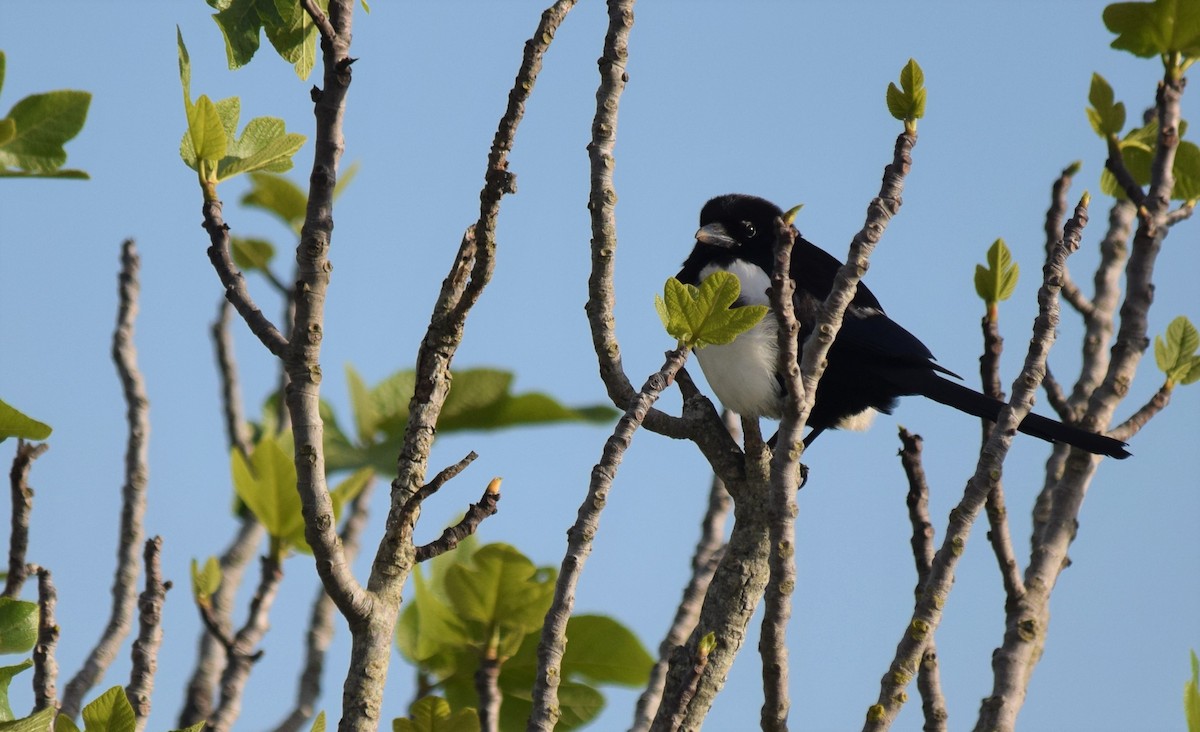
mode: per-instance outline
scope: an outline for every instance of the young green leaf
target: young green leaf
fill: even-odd
[[[47,440],[53,429],[48,425],[26,415],[0,399],[0,442],[10,437],[16,437],[27,440],[36,441]]]
[[[265,434],[256,445],[248,462],[237,449],[231,450],[232,472],[236,495],[245,503],[273,539],[282,540],[295,535],[298,526],[302,529],[303,520],[300,511],[300,500],[296,488],[297,475],[292,458],[282,448],[276,439]]]
[[[27,96],[16,103],[6,117],[13,125],[11,137],[0,148],[0,166],[17,168],[30,173],[41,174],[53,173],[65,164],[67,157],[64,144],[80,132],[86,119],[91,97],[90,92],[63,90]]]
[[[14,676],[33,666],[32,659],[27,659],[18,664],[0,667],[0,722],[9,722],[15,719],[9,700],[9,687]]]
[[[86,732],[136,732],[136,716],[122,686],[114,686],[85,706],[82,711]]]
[[[210,597],[216,592],[220,585],[222,578],[221,568],[216,556],[209,556],[201,569],[195,557],[191,561],[191,574],[193,594],[197,602],[203,605],[207,605]]]
[[[445,578],[445,591],[451,605],[461,619],[477,628],[476,642],[488,643],[497,629],[503,635],[514,634],[520,637],[541,626],[553,595],[554,581],[515,548],[505,544],[490,544],[480,549],[472,559],[471,566],[456,565],[448,569]]]
[[[1103,11],[1103,19],[1107,28],[1117,36],[1111,44],[1113,48],[1127,51],[1142,58],[1163,57],[1169,72],[1180,73],[1200,55],[1200,5],[1192,0],[1153,0],[1153,2],[1124,2],[1111,4]]]
[[[974,280],[976,292],[983,299],[990,309],[1011,296],[1019,279],[1019,266],[1012,258],[1011,253],[1003,239],[997,239],[987,251],[987,266],[977,265]]]
[[[927,93],[924,84],[924,73],[915,60],[910,58],[901,71],[899,89],[894,82],[889,83],[886,96],[889,112],[897,119],[904,121],[906,128],[911,132],[916,130],[916,120],[924,117]]]
[[[1093,73],[1088,99],[1091,105],[1086,111],[1091,125],[1095,132],[1103,138],[1120,134],[1125,125],[1126,113],[1124,104],[1120,102],[1115,102],[1113,90],[1106,80],[1097,73]]]
[[[636,687],[645,686],[655,661],[636,636],[627,628],[612,618],[596,615],[576,615],[569,618],[567,630],[568,643],[562,663],[563,674],[576,674],[590,682],[600,684],[608,683]]]
[[[1166,374],[1169,383],[1186,385],[1200,380],[1200,355],[1196,354],[1200,346],[1200,333],[1187,317],[1179,316],[1170,323],[1164,336],[1155,336],[1155,356],[1157,367]]]
[[[317,55],[316,48],[316,27],[310,16],[303,8],[301,4],[292,0],[275,0],[275,13],[264,19],[265,33],[278,54],[283,58],[293,64],[296,74],[303,80],[308,78],[315,64]]]
[[[9,722],[0,723],[0,729],[4,732],[44,732],[52,726],[56,732],[79,732],[73,723],[63,715],[55,716],[58,710],[52,705],[29,716]]]
[[[321,711],[314,719],[309,732],[325,732],[326,728],[326,719],[325,712]]]
[[[260,44],[260,33],[263,24],[262,15],[275,13],[274,0],[230,0],[222,3],[222,8],[213,17],[225,40],[228,63],[230,70],[240,68],[252,59]]]
[[[275,252],[274,246],[269,242],[263,239],[231,236],[231,251],[234,262],[242,271],[267,271]]]
[[[245,205],[259,208],[273,214],[291,229],[298,234],[305,218],[307,203],[307,195],[294,183],[286,177],[264,172],[253,172],[249,174],[252,188],[242,197],[241,202]]]
[[[693,348],[730,343],[738,336],[758,324],[769,310],[766,306],[754,305],[730,308],[740,295],[740,283],[736,276],[727,272],[714,272],[697,287],[681,283],[673,278],[666,280],[663,299],[656,296],[656,307],[669,334],[684,346]]]
[[[413,703],[410,708],[408,718],[397,718],[393,720],[393,732],[478,732],[480,728],[479,718],[474,708],[463,708],[453,712],[448,701],[442,698],[433,696],[425,696]]]

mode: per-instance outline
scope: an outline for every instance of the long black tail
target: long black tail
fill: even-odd
[[[910,377],[903,386],[912,393],[921,395],[974,416],[994,421],[998,418],[1003,403],[967,387],[941,377],[932,371],[914,371],[905,374]],[[1122,459],[1129,457],[1130,453],[1125,448],[1126,443],[1103,435],[1085,431],[1036,414],[1030,413],[1018,426],[1019,431],[1049,442],[1059,442],[1074,446],[1091,453]]]

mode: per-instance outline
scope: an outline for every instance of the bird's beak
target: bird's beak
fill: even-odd
[[[712,223],[702,227],[697,231],[695,236],[697,241],[704,244],[728,248],[733,248],[738,246],[738,242],[730,236],[723,225],[719,223]]]

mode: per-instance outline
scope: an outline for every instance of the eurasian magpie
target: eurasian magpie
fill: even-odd
[[[996,421],[1003,403],[942,376],[960,377],[936,363],[930,351],[919,339],[888,317],[867,285],[860,283],[829,354],[808,421],[811,432],[803,439],[806,447],[826,429],[867,429],[876,412],[891,413],[899,397],[918,394],[980,418]],[[767,292],[774,267],[776,219],[783,215],[781,209],[764,199],[742,194],[727,194],[708,201],[701,211],[695,245],[676,279],[695,286],[715,271],[724,270],[738,276],[742,294],[732,307],[768,303]],[[777,374],[777,327],[770,313],[757,325],[726,345],[708,345],[695,354],[713,391],[725,407],[744,416],[780,419],[785,391]],[[791,276],[796,286],[793,300],[802,343],[813,330],[819,306],[831,291],[840,261],[797,234],[791,258]],[[1062,442],[1095,454],[1121,458],[1129,457],[1123,442],[1031,413],[1018,426],[1019,431],[1050,442]]]

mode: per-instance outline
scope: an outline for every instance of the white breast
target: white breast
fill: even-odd
[[[731,343],[723,345],[710,345],[696,350],[695,355],[713,392],[725,407],[743,416],[764,416],[777,419],[781,416],[782,390],[776,377],[778,347],[777,330],[773,316],[769,313],[760,323],[750,330],[740,335]],[[711,265],[701,270],[701,281],[717,270],[727,271],[738,277],[741,284],[741,300],[743,304],[769,304],[766,291],[771,284],[767,273],[758,266],[746,262],[738,261],[723,266]]]

